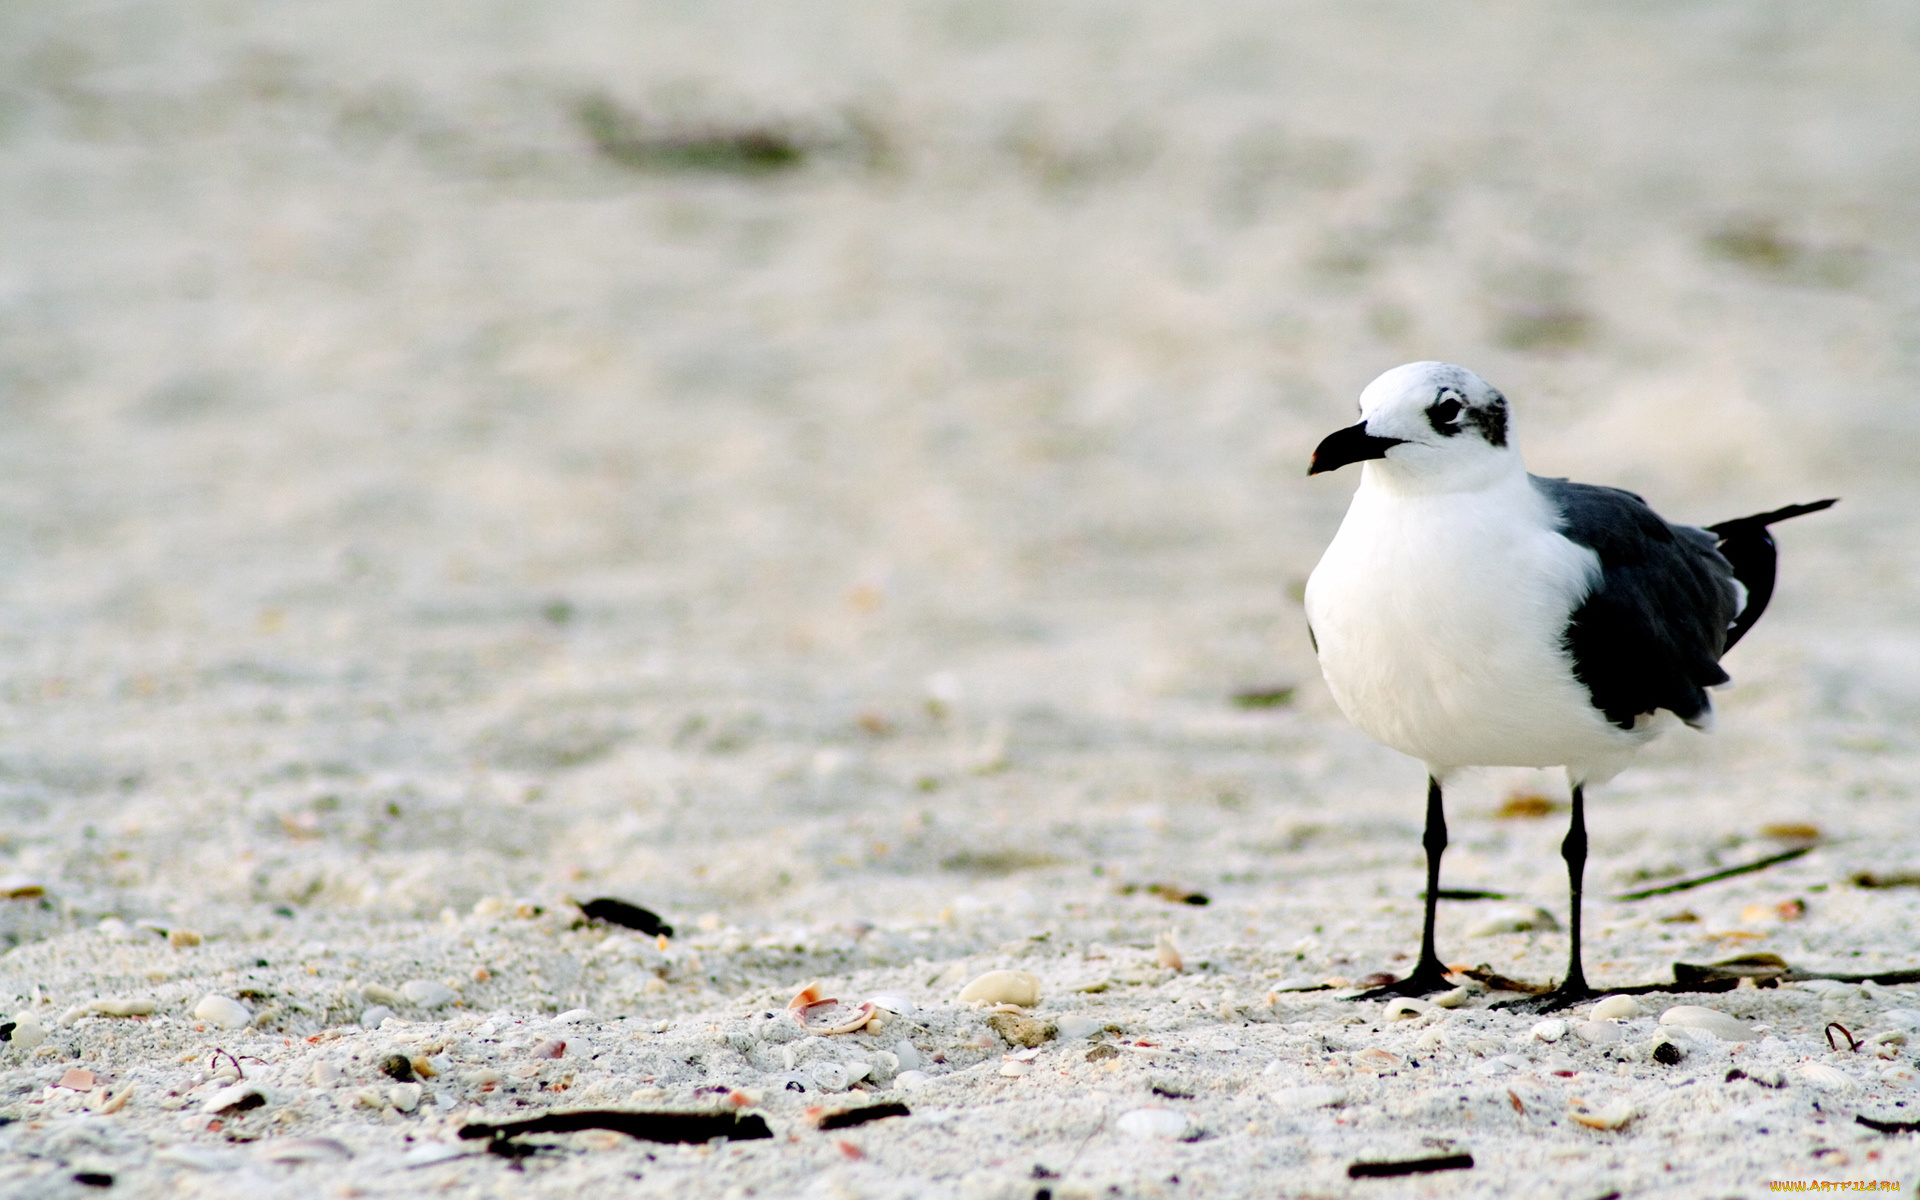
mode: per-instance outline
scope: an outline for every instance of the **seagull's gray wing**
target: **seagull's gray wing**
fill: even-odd
[[[1689,723],[1699,723],[1711,707],[1705,688],[1729,681],[1717,662],[1727,645],[1729,628],[1739,606],[1732,567],[1716,548],[1716,538],[1705,530],[1667,523],[1638,496],[1623,490],[1534,476],[1531,483],[1560,513],[1562,535],[1598,554],[1601,572],[1596,586],[1570,616],[1565,638],[1577,678],[1588,690],[1594,707],[1623,730],[1632,728],[1637,717],[1665,708]]]

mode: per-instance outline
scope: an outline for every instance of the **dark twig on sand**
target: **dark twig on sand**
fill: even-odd
[[[774,1136],[762,1116],[725,1113],[639,1112],[612,1110],[587,1110],[554,1114],[496,1125],[476,1123],[460,1127],[459,1138],[502,1140],[529,1134],[574,1132],[593,1129],[613,1130],[642,1140],[667,1143],[703,1143],[719,1137],[734,1140],[768,1139]]]
[[[1634,901],[1688,890],[1706,884],[1761,870],[1802,857],[1815,847],[1803,846],[1773,855],[1754,862],[1724,869],[1701,876],[1635,892],[1622,894],[1612,898],[1617,901]]]
[[[1349,1165],[1347,1172],[1350,1178],[1377,1177],[1390,1177],[1450,1170],[1471,1169],[1475,1165],[1471,1154],[1461,1153],[1419,1159],[1376,1162],[1356,1162]]]

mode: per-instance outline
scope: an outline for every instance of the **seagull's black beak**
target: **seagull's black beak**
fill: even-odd
[[[1384,458],[1390,448],[1403,443],[1404,439],[1373,436],[1367,433],[1366,422],[1362,422],[1335,432],[1324,439],[1314,453],[1308,474],[1312,475],[1337,469],[1355,462]]]

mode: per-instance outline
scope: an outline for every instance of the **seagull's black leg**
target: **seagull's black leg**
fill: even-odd
[[[1421,996],[1449,989],[1454,985],[1446,979],[1447,969],[1438,957],[1435,948],[1435,930],[1441,856],[1448,844],[1441,784],[1430,776],[1425,830],[1423,842],[1427,857],[1427,878],[1421,949],[1419,960],[1413,972],[1399,981],[1368,991],[1352,998],[1358,1000],[1382,999],[1395,996]]]
[[[1543,1013],[1567,1008],[1592,998],[1595,994],[1587,983],[1584,973],[1581,948],[1583,881],[1588,845],[1584,816],[1584,786],[1576,783],[1572,789],[1572,813],[1569,831],[1562,845],[1562,855],[1567,864],[1570,888],[1570,959],[1566,977],[1558,987],[1543,995],[1502,1003],[1497,1008]]]

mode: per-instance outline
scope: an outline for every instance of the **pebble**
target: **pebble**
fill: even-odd
[[[419,1106],[424,1090],[419,1083],[401,1083],[388,1088],[388,1099],[394,1108],[402,1112],[412,1112]]]
[[[154,1000],[145,998],[116,998],[114,999],[95,999],[85,1006],[86,1012],[113,1017],[127,1017],[151,1015],[156,1009],[157,1005]]]
[[[996,1013],[986,1017],[986,1023],[1009,1044],[1024,1047],[1035,1047],[1055,1038],[1057,1031],[1054,1022],[1019,1016],[1009,1013]]]
[[[918,1009],[917,1004],[911,999],[894,994],[882,993],[871,997],[869,1002],[877,1008],[901,1016],[913,1015]]]
[[[378,1068],[382,1073],[399,1082],[411,1082],[415,1077],[412,1062],[408,1056],[396,1053],[385,1056],[378,1064]]]
[[[1068,1014],[1055,1019],[1054,1023],[1058,1037],[1066,1039],[1078,1039],[1088,1037],[1104,1028],[1104,1023],[1098,1019],[1080,1014]]]
[[[1041,985],[1038,977],[1029,972],[1013,970],[997,970],[987,972],[968,983],[960,992],[958,998],[962,1003],[997,1004],[1002,1003],[1030,1007],[1038,1003],[1041,997]]]
[[[439,1008],[451,1003],[456,997],[456,993],[448,986],[433,980],[415,979],[404,982],[399,990],[406,1001],[423,1008]]]
[[[1573,1031],[1583,1041],[1595,1045],[1615,1043],[1623,1039],[1624,1034],[1620,1026],[1611,1020],[1591,1020],[1574,1025]]]
[[[1590,1017],[1595,1020],[1631,1019],[1641,1014],[1641,1006],[1633,997],[1624,995],[1609,995],[1596,1002],[1590,1012]]]
[[[186,928],[175,928],[168,931],[167,936],[168,944],[175,949],[183,949],[198,946],[203,943],[203,937],[199,932]]]
[[[1556,1042],[1568,1032],[1568,1023],[1560,1019],[1548,1019],[1537,1023],[1529,1030],[1530,1036],[1540,1041],[1550,1043]]]
[[[1307,1085],[1276,1089],[1268,1094],[1269,1098],[1284,1110],[1297,1112],[1342,1106],[1346,1101],[1347,1095],[1344,1089],[1329,1085]]]
[[[999,1069],[999,1074],[1008,1077],[1021,1077],[1030,1073],[1032,1069],[1032,1063],[1023,1061],[1008,1061],[1002,1063]]]
[[[1116,1123],[1117,1130],[1124,1135],[1137,1138],[1154,1137],[1168,1139],[1180,1138],[1188,1132],[1189,1120],[1185,1114],[1165,1108],[1141,1108],[1126,1112],[1119,1117]]]
[[[364,1028],[377,1029],[386,1020],[397,1016],[393,1009],[383,1004],[374,1004],[362,1011],[360,1018],[360,1023]]]
[[[223,1029],[242,1029],[252,1020],[252,1013],[238,1001],[216,993],[209,993],[198,1002],[192,1011],[194,1017]]]
[[[245,1111],[265,1105],[267,1101],[265,1094],[253,1083],[239,1082],[211,1093],[202,1104],[202,1112],[206,1114],[222,1114]]]
[[[1658,1018],[1661,1025],[1701,1031],[1726,1041],[1758,1041],[1761,1035],[1752,1026],[1741,1020],[1721,1011],[1701,1006],[1684,1005],[1670,1008]]]
[[[933,1077],[918,1069],[903,1070],[893,1081],[896,1087],[906,1090],[913,1090],[932,1082]]]
[[[11,1033],[8,1044],[23,1051],[32,1050],[44,1042],[47,1035],[45,1028],[31,1017],[20,1017]]]

